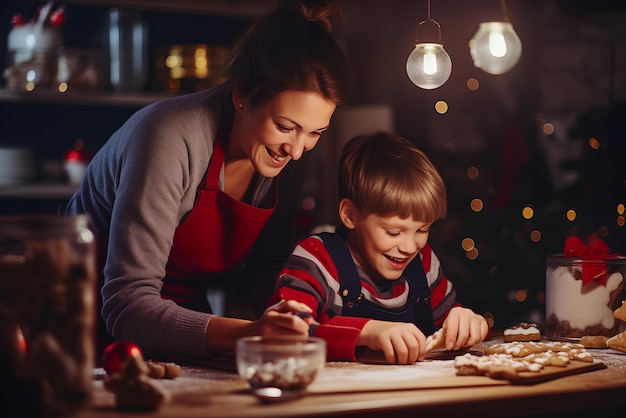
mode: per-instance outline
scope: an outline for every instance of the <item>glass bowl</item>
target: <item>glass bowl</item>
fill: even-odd
[[[241,338],[236,342],[236,362],[239,375],[246,380],[252,389],[257,389],[267,387],[273,387],[289,391],[305,389],[312,382],[324,367],[326,360],[326,341],[320,338],[310,337],[294,337],[284,336],[266,337],[257,336]]]

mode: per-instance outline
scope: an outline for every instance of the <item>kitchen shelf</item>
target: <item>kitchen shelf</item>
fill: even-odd
[[[69,183],[49,182],[36,182],[17,185],[7,185],[0,187],[0,198],[11,198],[34,199],[67,199],[71,197],[78,188],[78,185]]]
[[[63,4],[79,4],[91,6],[118,7],[122,7],[128,9],[160,11],[183,13],[187,12],[229,16],[252,17],[263,15],[274,7],[279,2],[276,0],[179,0],[175,1],[165,0],[64,0]],[[30,1],[43,2],[43,0],[28,0]]]
[[[134,92],[132,93],[126,92],[122,93],[108,92],[68,92],[64,93],[49,91],[51,92],[37,92],[17,91],[0,89],[0,102],[11,103],[56,104],[94,106],[103,106],[140,107],[159,100],[174,96],[173,94],[163,93]]]
[[[64,93],[50,89],[29,91],[10,88],[5,84],[0,84],[0,109],[2,130],[0,145],[20,145],[35,150],[38,164],[48,160],[59,160],[78,138],[83,140],[86,149],[96,152],[125,121],[138,109],[154,102],[188,93],[189,87],[176,94],[159,88],[155,79],[155,74],[151,74],[146,89],[134,91],[119,91],[102,88],[96,91],[70,89]],[[225,46],[231,45],[256,16],[263,15],[277,4],[278,0],[67,0],[54,2],[67,6],[69,19],[63,27],[66,48],[103,48],[107,10],[114,7],[139,13],[150,29],[149,50],[152,56],[161,47],[173,44],[185,44],[206,43]],[[44,177],[22,184],[14,184],[0,177],[0,214],[42,212],[59,212],[78,187],[68,182],[52,181]],[[7,3],[7,10],[12,13],[23,12],[33,15],[36,8],[48,0],[0,0]],[[8,34],[10,26],[0,27],[0,36]],[[0,58],[0,71],[7,65]],[[0,57],[7,52],[0,47]]]

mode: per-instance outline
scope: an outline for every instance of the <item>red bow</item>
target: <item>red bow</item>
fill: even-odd
[[[588,247],[579,237],[571,236],[566,238],[564,253],[565,257],[576,258],[583,260],[599,261],[614,258],[620,257],[620,254],[610,254],[608,245],[603,240],[599,239],[593,242]],[[582,281],[584,286],[594,280],[605,286],[607,281],[607,263],[582,263]]]

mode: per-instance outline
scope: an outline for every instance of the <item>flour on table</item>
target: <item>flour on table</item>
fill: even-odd
[[[419,362],[413,365],[376,365],[352,363],[344,363],[338,362],[328,363],[321,373],[316,379],[314,384],[329,382],[337,383],[338,381],[353,382],[386,382],[415,381],[420,379],[437,378],[455,376],[455,369],[453,364],[453,360],[435,360],[429,361]]]

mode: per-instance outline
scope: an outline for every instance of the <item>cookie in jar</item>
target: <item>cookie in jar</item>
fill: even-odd
[[[626,330],[626,323],[614,317],[613,312],[620,307],[625,297],[624,286],[624,277],[626,273],[626,257],[610,253],[607,245],[601,240],[597,240],[588,246],[577,237],[567,237],[564,254],[554,254],[547,257],[546,282],[546,320],[544,326],[546,337],[556,339],[570,339],[577,340],[584,335],[605,336],[609,337]]]

